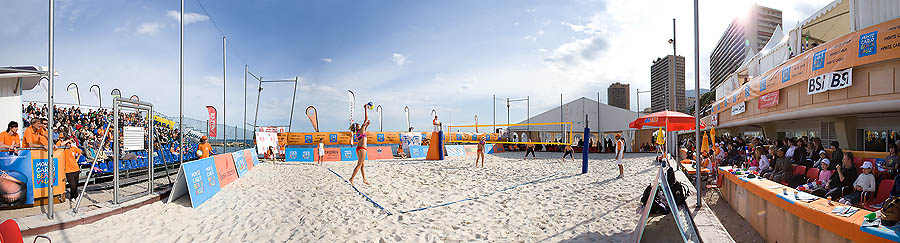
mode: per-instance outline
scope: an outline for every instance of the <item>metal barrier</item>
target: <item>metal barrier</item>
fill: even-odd
[[[153,106],[151,103],[116,97],[113,101],[114,125],[115,135],[112,137],[115,143],[113,147],[114,153],[113,162],[114,160],[114,204],[120,204],[119,190],[120,184],[119,180],[120,174],[120,162],[121,152],[119,135],[120,125],[120,112],[123,108],[127,109],[131,109],[137,112],[146,111],[146,123],[141,125],[147,126],[146,130],[142,129],[141,138],[142,140],[145,131],[147,134],[147,142],[150,144],[144,148],[147,152],[149,158],[148,167],[148,190],[146,195],[153,194],[153,182],[154,160],[153,151],[154,129],[152,129],[152,122]],[[126,138],[126,143],[132,143]],[[142,147],[145,141],[140,141]],[[129,200],[136,198],[136,196],[128,199]],[[123,138],[127,135],[123,132]]]

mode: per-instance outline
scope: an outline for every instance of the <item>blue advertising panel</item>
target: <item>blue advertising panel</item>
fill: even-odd
[[[235,166],[236,169],[239,177],[244,177],[244,176],[249,170],[250,169],[246,163],[245,157],[244,156],[244,152],[247,150],[238,150],[240,151],[233,152],[232,155]]]
[[[411,146],[409,147],[410,153],[410,158],[424,158],[427,156],[428,146],[416,145],[415,146]]]
[[[10,155],[6,152],[0,153],[0,186],[2,186],[3,197],[0,197],[0,206],[14,206],[32,204],[34,203],[33,178],[33,168],[31,160],[31,155],[29,150],[21,150],[18,156],[14,155]]]
[[[202,159],[182,164],[183,173],[191,202],[192,207],[196,208],[213,196],[221,189],[218,182],[219,181],[213,157]]]
[[[259,157],[255,149],[247,149],[249,150],[251,154],[251,159],[252,157],[253,161],[254,166],[259,164]]]
[[[358,159],[356,152],[356,147],[341,147],[340,149],[341,161],[357,161]],[[368,160],[368,154],[367,156],[366,160],[367,158]]]
[[[314,162],[314,156],[315,148],[294,148],[288,147],[290,148],[286,148],[285,155],[285,162]]]

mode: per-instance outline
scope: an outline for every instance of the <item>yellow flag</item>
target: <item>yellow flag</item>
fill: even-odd
[[[665,133],[660,127],[657,133],[657,136],[656,141],[657,139],[657,144],[661,144],[659,145],[665,144]]]
[[[701,148],[701,152],[702,152],[706,153],[709,149],[708,138],[708,136],[706,132],[704,132],[704,134],[702,138]]]
[[[710,133],[710,139],[712,144],[714,145],[716,144],[715,139],[716,133],[714,128],[715,127],[711,128]]]

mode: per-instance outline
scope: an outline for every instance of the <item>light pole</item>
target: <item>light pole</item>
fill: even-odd
[[[226,106],[226,102],[227,88],[226,90],[227,82],[227,71],[226,73],[227,67],[226,44],[226,37],[223,36],[223,50],[222,48],[223,54],[223,107],[222,105],[223,110],[222,114],[223,128],[223,153],[227,153],[227,129],[226,114],[227,110]]]
[[[53,161],[53,147],[54,143],[53,139],[54,127],[54,113],[55,113],[53,101],[54,69],[54,56],[53,52],[54,46],[54,0],[49,0],[49,10],[48,59],[48,120],[49,126],[47,154],[48,161]],[[46,176],[48,184],[48,206],[47,213],[48,219],[53,219],[54,194],[53,189],[53,183],[58,180],[53,176],[54,172],[53,163],[48,162],[47,165]]]
[[[698,0],[694,0],[694,35],[695,39],[694,44],[695,66],[695,94],[697,98],[694,105],[695,107],[694,111],[695,121],[695,161],[695,168],[700,171],[699,165],[700,157],[699,151],[700,141],[700,113],[699,109],[700,97],[700,87],[699,64],[699,28],[698,5]],[[696,176],[697,196],[697,207],[701,207],[701,189],[703,188],[701,185],[700,176]]]
[[[643,92],[638,89],[635,90],[637,90],[636,94],[637,98],[637,109],[638,117],[642,116],[641,115],[640,98],[640,94],[644,93],[648,93],[652,91],[643,91]]]

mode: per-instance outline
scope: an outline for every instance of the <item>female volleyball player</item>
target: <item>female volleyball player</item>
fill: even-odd
[[[572,160],[574,163],[574,150],[571,146],[570,144],[566,144],[566,145],[564,149],[564,156],[561,158],[564,160],[566,156],[569,156]]]
[[[484,165],[484,159],[485,155],[484,154],[486,139],[486,137],[482,137],[479,142],[477,146],[476,163],[476,168],[478,168],[478,164],[480,158],[481,161],[481,166],[483,169]]]
[[[320,138],[319,140],[317,152],[318,155],[317,164],[320,165],[324,159],[325,151],[324,152],[324,147],[323,138]]]
[[[364,164],[366,157],[367,138],[366,133],[370,122],[368,118],[368,108],[372,106],[371,102],[364,105],[364,112],[365,116],[364,121],[362,125],[355,123],[350,126],[350,130],[354,133],[354,136],[358,142],[358,146],[356,147],[356,151],[358,158],[358,162],[349,180],[351,186],[355,177],[358,171],[359,171],[362,176],[364,183],[368,185],[369,183],[366,178],[364,170]]]

